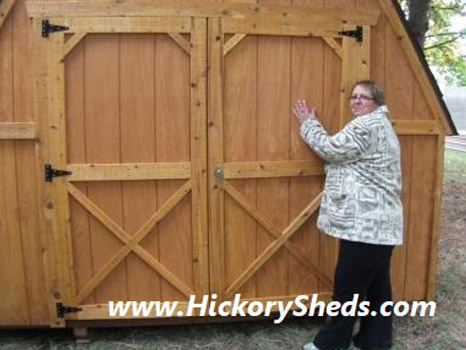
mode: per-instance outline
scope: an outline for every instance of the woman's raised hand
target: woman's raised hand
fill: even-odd
[[[310,110],[305,100],[297,100],[293,107],[293,112],[301,125],[304,121],[311,117],[316,117],[315,113],[317,112],[313,106]]]

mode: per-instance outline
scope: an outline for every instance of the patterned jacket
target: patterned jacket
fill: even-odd
[[[342,239],[374,244],[401,245],[403,240],[403,221],[402,204],[400,199],[401,183],[400,146],[396,135],[387,117],[388,109],[385,105],[366,115],[357,117],[351,121],[339,132],[330,137],[319,121],[313,116],[301,124],[301,137],[325,162],[326,181],[317,224],[318,228],[327,234]]]

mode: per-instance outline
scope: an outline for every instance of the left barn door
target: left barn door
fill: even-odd
[[[109,319],[107,302],[115,301],[177,300],[181,308],[191,294],[202,295],[208,292],[206,169],[206,20],[180,17],[107,18],[98,20],[84,17],[69,18],[36,18],[36,113],[39,126],[41,167],[38,174],[43,182],[44,234],[46,238],[46,265],[50,308],[53,314],[51,325],[64,325],[67,319]],[[44,169],[46,165],[72,174],[44,179]],[[47,23],[67,27],[64,31],[45,33]],[[78,309],[57,309],[57,304]]]

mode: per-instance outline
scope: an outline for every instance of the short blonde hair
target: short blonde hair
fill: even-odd
[[[375,81],[369,80],[361,80],[357,82],[356,82],[351,89],[351,95],[356,87],[357,86],[363,86],[367,88],[370,92],[371,95],[374,100],[379,106],[381,105],[385,105],[385,97],[383,92],[379,85],[374,82]]]

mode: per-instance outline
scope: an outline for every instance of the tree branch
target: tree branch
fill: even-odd
[[[450,11],[458,11],[462,9],[463,8],[459,6],[443,7],[433,5],[429,7],[432,9]]]
[[[424,48],[424,51],[430,50],[431,49],[440,47],[455,41],[459,39],[461,37],[459,36],[456,37],[450,40],[445,41],[441,43],[437,44],[427,47]]]
[[[457,35],[460,37],[466,35],[466,31],[461,31],[457,32],[449,32],[434,34],[426,35],[426,38],[442,36]]]

